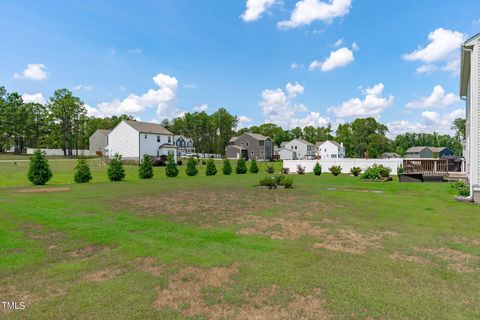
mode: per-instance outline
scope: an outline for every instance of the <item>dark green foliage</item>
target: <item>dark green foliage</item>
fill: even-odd
[[[266,168],[266,172],[269,174],[273,174],[274,172],[274,166],[272,165],[267,165]]]
[[[251,173],[255,173],[255,174],[259,172],[259,168],[255,159],[252,159],[250,166],[249,172]]]
[[[28,173],[28,177],[29,181],[36,185],[43,185],[47,183],[51,179],[52,173],[49,167],[48,161],[40,150],[36,150],[32,157],[30,159],[30,165]]]
[[[397,175],[399,175],[403,173],[404,172],[403,165],[400,165],[397,169]]]
[[[241,158],[240,158],[237,163],[236,172],[236,174],[243,174],[247,173],[247,168],[245,159]]]
[[[206,160],[203,159],[201,162],[202,165],[206,165],[207,161],[206,163]]]
[[[107,170],[107,174],[111,182],[112,181],[122,181],[125,177],[125,170],[124,170],[120,155],[116,154],[109,162],[109,166]]]
[[[333,166],[329,168],[329,172],[330,171],[332,175],[337,176],[341,174],[342,170],[341,166],[337,165],[339,166]]]
[[[78,161],[76,168],[75,166],[74,181],[77,183],[87,183],[91,181],[92,179],[92,175],[86,159],[87,158],[81,157],[80,157]]]
[[[139,166],[138,172],[140,180],[141,179],[150,179],[152,178],[154,174],[153,170],[153,166],[151,157],[149,155],[145,154],[142,161]]]
[[[195,159],[191,158],[189,158],[187,163],[186,174],[189,176],[195,176],[198,174],[198,170],[196,167],[197,163]]]
[[[215,163],[213,159],[209,159],[207,162],[206,172],[205,170],[205,172],[207,176],[212,176],[216,175],[217,171]]]
[[[353,167],[350,171],[351,174],[356,177],[359,176],[362,171],[363,170],[359,167]]]
[[[233,170],[229,159],[224,159],[223,164],[223,174],[225,175],[229,175],[231,174]]]
[[[183,165],[183,161],[182,160],[178,160],[177,163],[178,166],[182,166]]]
[[[470,188],[468,184],[464,181],[463,180],[459,180],[450,184],[451,188],[460,196],[467,197],[470,195]]]
[[[316,176],[320,176],[322,172],[322,168],[321,165],[317,162],[315,166],[314,167],[313,171]]]
[[[167,159],[167,164],[165,170],[166,176],[169,177],[177,177],[179,173],[179,171],[175,162],[174,159],[173,155],[169,155]]]
[[[278,175],[280,176],[267,176],[261,179],[260,178],[259,184],[268,188],[269,189],[274,189],[280,186],[282,186],[285,188],[293,188],[293,178],[288,176],[282,175]]]
[[[362,174],[361,178],[365,180],[371,180],[375,181],[388,180],[390,177],[390,173],[391,169],[383,166],[384,165],[380,165],[374,164],[374,165],[366,169],[364,173]]]

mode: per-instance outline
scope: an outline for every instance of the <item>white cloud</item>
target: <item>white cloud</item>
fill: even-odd
[[[406,106],[408,108],[423,108],[442,107],[446,107],[454,104],[460,101],[460,100],[456,94],[450,93],[447,94],[443,88],[439,84],[433,88],[433,90],[429,97],[423,97],[417,100],[407,103]]]
[[[290,67],[292,69],[298,69],[300,66],[298,64],[294,63],[292,63]]]
[[[342,118],[347,117],[377,117],[387,108],[393,105],[394,97],[391,95],[387,97],[383,97],[382,95],[384,88],[384,83],[379,83],[374,86],[363,90],[362,93],[365,97],[362,101],[360,98],[353,98],[337,106],[333,106],[328,109],[328,112],[334,113],[338,117]]]
[[[353,51],[357,51],[361,49],[360,48],[359,45],[355,42],[353,42],[352,45],[352,49]]]
[[[42,64],[28,64],[26,68],[24,69],[22,73],[14,73],[13,77],[16,79],[23,79],[21,78],[32,80],[37,80],[35,81],[46,79],[48,75],[46,71],[45,72],[46,66]]]
[[[293,84],[289,82],[286,86],[287,97],[290,99],[295,97],[299,94],[303,94],[304,92],[304,87],[297,82],[297,83]]]
[[[151,89],[142,95],[130,94],[123,100],[116,99],[110,102],[99,103],[96,108],[98,113],[104,116],[118,115],[123,114],[138,114],[143,112],[148,108],[155,108],[159,119],[168,118],[172,118],[180,115],[183,111],[176,108],[175,105],[176,95],[177,97],[178,82],[176,78],[171,76],[159,73],[152,80],[158,85],[159,89]]]
[[[430,111],[425,111],[420,115],[424,122],[413,122],[405,120],[391,122],[387,124],[389,131],[388,136],[393,139],[398,135],[408,132],[421,133],[429,133],[436,132],[442,134],[454,134],[454,131],[451,129],[454,119],[465,117],[465,109],[457,109],[453,111],[445,114],[439,114],[438,112]]]
[[[246,9],[244,13],[239,17],[241,17],[243,21],[248,22],[254,21],[260,19],[263,13],[277,1],[275,0],[247,0],[246,5]]]
[[[182,85],[184,86],[183,87],[187,89],[195,89],[198,87],[194,84],[186,83]]]
[[[332,22],[335,18],[344,16],[348,14],[351,7],[351,0],[331,0],[327,2],[320,0],[301,0],[296,3],[295,8],[292,12],[289,20],[280,21],[277,25],[282,29],[287,29],[299,27],[304,25],[308,25],[317,20],[319,20],[328,23]]]
[[[75,90],[81,90],[90,91],[92,90],[92,86],[88,85],[84,85],[80,84],[78,85],[73,87],[72,89]]]
[[[459,64],[458,51],[461,45],[466,40],[466,35],[459,32],[441,28],[438,28],[428,35],[429,44],[425,47],[420,47],[412,52],[402,56],[403,59],[407,61],[420,61],[425,63],[416,70],[418,74],[428,74],[435,71],[458,72],[459,68]],[[442,66],[434,63],[444,63]]]
[[[328,119],[322,118],[319,113],[314,112],[310,112],[306,106],[302,104],[297,104],[292,101],[298,94],[304,94],[304,87],[297,83],[295,84],[287,83],[285,90],[280,89],[272,90],[264,90],[262,93],[262,100],[259,105],[261,106],[266,122],[274,123],[285,128],[293,128],[297,126],[303,127],[307,125],[322,126],[328,124]],[[299,117],[297,113],[304,113],[309,112],[306,116],[304,117]]]
[[[321,69],[324,72],[330,71],[340,67],[346,66],[354,61],[354,56],[352,51],[346,47],[344,47],[331,52],[329,57],[322,62],[317,60],[313,61],[309,66],[309,70],[312,71],[317,69]]]
[[[141,50],[143,49],[137,48],[133,49],[132,49],[128,51],[128,53],[133,54],[142,54],[143,51]]]
[[[342,37],[341,39],[338,39],[334,44],[335,47],[339,47],[343,45],[344,41]]]
[[[42,93],[29,94],[25,93],[22,96],[23,101],[26,103],[34,103],[45,104],[46,102],[46,100]]]
[[[206,104],[201,104],[201,105],[193,107],[192,109],[197,112],[203,112],[208,110],[208,105]]]
[[[238,122],[243,124],[245,123],[249,123],[253,121],[252,119],[246,116],[239,116],[238,118]]]

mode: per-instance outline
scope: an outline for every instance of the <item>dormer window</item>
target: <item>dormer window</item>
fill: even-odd
[[[171,140],[172,142],[171,137],[172,136],[169,136],[168,139],[168,143],[171,144]]]
[[[159,143],[161,138],[159,137],[161,136],[157,136],[157,142]]]

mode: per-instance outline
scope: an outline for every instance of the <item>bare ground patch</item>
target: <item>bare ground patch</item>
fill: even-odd
[[[415,250],[422,253],[426,253],[442,260],[447,261],[448,265],[448,268],[459,273],[479,272],[480,268],[476,268],[471,266],[471,264],[480,261],[480,257],[472,254],[463,252],[449,248],[442,247],[433,249],[429,248],[415,248]]]
[[[118,268],[108,268],[86,275],[84,280],[96,282],[100,282],[113,279],[120,275],[122,271]]]
[[[150,273],[151,275],[156,276],[160,276],[165,271],[165,267],[162,265],[158,264],[157,259],[152,257],[145,257],[141,258],[136,258],[135,261],[136,268],[144,272]]]
[[[317,249],[321,248],[333,251],[355,254],[364,254],[369,250],[382,248],[381,242],[385,237],[397,235],[396,233],[388,231],[382,232],[374,231],[363,234],[351,229],[339,229],[334,233],[326,234],[322,242],[316,242],[312,248]]]
[[[1,301],[14,301],[18,303],[20,302],[24,302],[26,307],[31,307],[31,305],[43,300],[46,300],[58,296],[65,294],[65,290],[60,288],[56,288],[49,286],[45,286],[41,288],[41,292],[35,291],[37,293],[33,294],[33,293],[14,285],[6,285],[4,286],[0,286],[0,297]],[[0,315],[4,314],[8,314],[16,310],[5,310],[2,305],[0,308]]]
[[[21,189],[15,191],[18,193],[46,193],[63,192],[70,191],[70,188],[64,187],[60,187],[62,188],[35,188]]]
[[[411,262],[426,265],[431,265],[433,262],[429,259],[423,257],[412,255],[408,255],[400,252],[396,252],[392,254],[391,253],[390,257],[392,260],[401,261]]]
[[[76,259],[86,259],[97,255],[101,253],[106,253],[110,252],[112,248],[108,246],[87,245],[87,246],[80,248],[69,253],[69,256]]]
[[[316,290],[311,295],[303,296],[296,294],[292,294],[287,305],[272,303],[271,298],[279,292],[279,287],[275,286],[254,291],[248,291],[243,294],[243,304],[231,304],[222,299],[217,304],[206,304],[202,288],[224,288],[234,284],[233,276],[238,272],[238,263],[226,268],[214,268],[208,269],[189,267],[183,269],[169,279],[169,284],[166,288],[159,290],[157,299],[154,303],[155,309],[173,309],[183,316],[188,317],[195,317],[202,316],[211,320],[230,319],[282,320],[293,319],[330,319],[325,307],[325,302],[321,297],[321,290]]]

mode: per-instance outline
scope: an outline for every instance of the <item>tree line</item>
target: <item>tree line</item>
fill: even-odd
[[[344,145],[347,157],[370,158],[380,157],[384,152],[395,152],[403,156],[406,150],[413,146],[428,146],[447,147],[453,150],[457,155],[461,155],[462,149],[461,141],[465,138],[465,119],[455,119],[452,128],[456,132],[454,136],[435,133],[407,133],[396,136],[393,140],[387,137],[388,127],[373,118],[360,118],[348,123],[340,124],[334,132],[331,125],[324,127],[305,126],[286,130],[276,124],[270,123],[238,129],[238,118],[230,113],[223,107],[211,114],[204,112],[188,112],[171,120],[165,119],[161,124],[173,133],[191,138],[198,153],[211,153],[224,154],[230,139],[246,132],[256,133],[271,137],[276,145],[280,146],[282,142],[298,138],[314,143],[329,140],[334,140]],[[73,150],[88,149],[88,138],[98,129],[112,129],[123,120],[133,118],[127,115],[107,117],[88,117],[84,102],[67,89],[57,89],[45,104],[24,102],[21,96],[16,92],[8,93],[4,87],[0,87],[0,152],[4,152],[13,147],[15,153],[24,152],[26,147],[37,148],[62,148],[66,157],[75,154]]]

